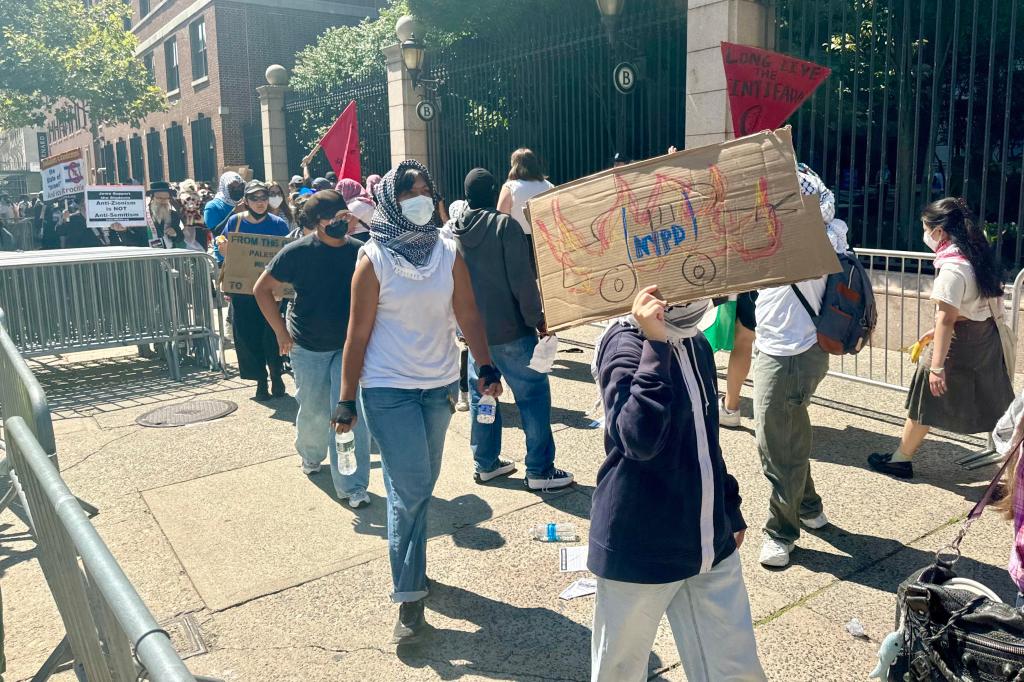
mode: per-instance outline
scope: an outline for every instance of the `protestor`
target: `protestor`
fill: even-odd
[[[808,408],[815,391],[828,371],[829,356],[818,344],[815,324],[794,291],[795,286],[818,314],[825,292],[827,275],[808,281],[760,290],[756,303],[757,352],[754,363],[754,410],[757,443],[764,473],[771,485],[769,516],[764,528],[765,536],[759,559],[763,566],[782,567],[788,565],[794,544],[799,537],[801,524],[811,529],[821,529],[829,523],[812,479],[809,460],[812,444],[812,433]],[[833,247],[838,252],[848,251],[845,222],[831,220],[835,209],[819,199],[823,225]],[[826,201],[832,194],[813,170],[800,163],[798,170],[801,193],[805,195],[817,194]]]
[[[275,182],[267,183],[269,198],[269,211],[271,214],[281,218],[288,224],[290,232],[297,227],[292,209],[286,200],[285,191],[279,183]]]
[[[594,364],[606,414],[605,448],[607,457],[598,473],[592,504],[588,567],[598,578],[592,640],[592,682],[620,682],[646,679],[649,655],[662,616],[668,616],[687,680],[765,680],[758,658],[749,603],[738,551],[746,531],[737,481],[728,472],[719,446],[715,364],[712,350],[696,326],[711,302],[705,301],[669,306],[652,285],[638,293],[630,315],[612,323],[598,343]]]
[[[457,332],[457,336],[460,346],[460,365],[459,398],[456,404],[456,412],[466,412],[470,410],[469,399],[468,368],[469,352],[461,332]],[[464,200],[455,200],[449,208],[449,218],[439,230],[443,238],[454,239],[454,227],[456,222],[468,208],[468,203]]]
[[[310,475],[318,472],[325,455],[329,456],[332,478],[338,500],[347,499],[350,507],[358,508],[371,502],[367,491],[370,469],[370,434],[364,421],[357,421],[354,431],[357,468],[351,475],[343,476],[339,470],[335,431],[331,424],[332,413],[340,397],[342,353],[348,327],[352,281],[360,243],[345,236],[355,218],[348,210],[340,194],[331,190],[317,193],[304,204],[302,211],[314,227],[313,233],[285,246],[269,263],[254,288],[254,295],[266,320],[275,333],[280,355],[290,357],[297,389],[296,446],[304,473]],[[292,284],[297,295],[288,310],[287,325],[281,317],[273,292],[282,283]]]
[[[88,228],[85,213],[86,209],[84,204],[72,199],[67,203],[68,208],[63,211],[61,223],[58,227],[58,233],[60,237],[61,248],[82,248],[99,247],[104,245],[101,231]]]
[[[427,595],[426,560],[427,516],[431,495],[440,470],[446,432],[451,418],[458,385],[458,351],[455,341],[456,319],[480,364],[481,390],[498,398],[501,393],[500,373],[491,365],[483,324],[476,307],[468,271],[453,241],[439,237],[438,225],[430,223],[435,212],[433,184],[426,168],[417,161],[407,159],[386,175],[376,193],[378,208],[371,225],[371,238],[364,247],[353,278],[351,315],[343,361],[342,394],[334,419],[340,433],[350,430],[354,421],[364,418],[380,447],[384,480],[388,495],[389,556],[393,581],[392,600],[401,604],[394,640],[407,644],[421,634],[426,626],[423,600]],[[361,384],[365,413],[357,414],[356,397]]]
[[[0,226],[4,225],[8,223],[12,223],[19,219],[18,209],[16,205],[12,202],[10,196],[4,193],[5,194],[0,194]]]
[[[334,188],[335,184],[324,177],[317,177],[312,181],[311,185],[313,192],[326,190]]]
[[[528,236],[533,233],[524,211],[528,200],[554,187],[543,173],[540,161],[534,152],[526,148],[519,148],[512,153],[507,180],[502,187],[497,206],[498,210],[512,216]]]
[[[355,215],[357,219],[349,235],[364,244],[370,237],[369,229],[376,207],[375,203],[363,186],[356,181],[348,178],[344,178],[337,182],[336,190],[341,193],[350,211]]]
[[[325,172],[324,178],[331,184],[332,188],[338,186],[339,180],[336,173],[332,171]]]
[[[615,168],[621,167],[629,164],[633,162],[632,158],[621,152],[616,152],[613,157],[612,163],[612,167]],[[674,146],[669,148],[669,153],[673,153],[675,150]]]
[[[178,197],[181,208],[181,219],[184,244],[186,248],[197,251],[206,252],[209,246],[209,233],[203,221],[201,201],[198,187],[194,181],[187,181],[182,183],[181,190]]]
[[[555,444],[551,428],[551,396],[548,376],[529,367],[539,337],[548,336],[528,239],[515,219],[496,210],[498,182],[486,169],[476,168],[465,177],[464,190],[469,209],[456,221],[453,229],[459,251],[469,271],[475,299],[485,326],[490,358],[513,392],[526,437],[526,485],[532,490],[549,490],[565,487],[573,482],[573,475],[555,467]],[[483,483],[516,471],[514,462],[501,459],[502,429],[501,405],[496,405],[494,423],[482,424],[476,421],[481,395],[476,386],[478,373],[472,352],[468,364],[468,381],[470,392],[471,434],[470,441],[475,463],[475,481]]]
[[[282,361],[274,331],[267,322],[253,295],[231,294],[231,320],[240,378],[257,381],[256,401],[264,401],[287,394],[282,379]],[[269,190],[262,181],[252,180],[243,189],[244,204],[240,204],[244,210],[230,217],[224,229],[224,235],[235,232],[276,236],[288,236],[288,224],[282,219],[269,213]],[[223,235],[214,240],[215,255],[220,262],[224,257],[222,250],[228,243]],[[272,389],[268,392],[268,369]]]
[[[61,238],[58,229],[62,222],[62,209],[57,201],[44,202],[42,210],[42,219],[41,248],[45,250],[49,250],[61,248]]]
[[[220,235],[230,216],[246,208],[239,205],[244,196],[245,190],[245,182],[237,172],[229,171],[221,175],[216,196],[204,206],[204,223],[214,237]]]
[[[158,181],[150,184],[150,189],[146,192],[149,199],[149,204],[147,212],[147,221],[151,227],[156,239],[162,240],[165,248],[186,248],[184,234],[182,228],[182,217],[178,210],[171,203],[177,192],[166,182]]]
[[[1024,469],[1021,465],[1019,446],[1024,440],[1024,392],[1021,392],[1011,403],[996,425],[992,433],[992,442],[997,453],[1013,460],[1007,467],[1003,480],[1003,488],[1005,495],[995,506],[1013,522],[1013,548],[1010,553],[1008,569],[1010,577],[1018,592],[1016,602],[1017,609],[1024,607],[1024,530]]]
[[[914,478],[912,460],[931,428],[935,427],[962,434],[990,432],[1014,397],[996,321],[1004,316],[1002,281],[990,245],[964,199],[948,197],[928,205],[921,214],[924,243],[937,254],[934,263],[937,270],[930,296],[936,307],[934,329],[924,334],[918,343],[929,348],[922,354],[905,402],[908,412],[899,446],[894,453],[872,453],[868,459],[869,466],[877,471],[905,479]]]
[[[378,174],[372,174],[367,176],[365,186],[366,191],[371,198],[376,202],[377,200],[376,193],[376,189],[381,181],[382,180],[382,176]]]

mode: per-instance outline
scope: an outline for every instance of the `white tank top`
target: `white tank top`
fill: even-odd
[[[512,206],[510,214],[521,226],[526,234],[532,234],[531,226],[524,213],[528,200],[554,187],[548,180],[510,180],[506,182],[512,198]]]
[[[460,369],[453,304],[454,283],[453,268],[456,256],[455,241],[439,238],[423,271],[432,273],[423,279],[406,278],[396,273],[394,256],[371,239],[362,248],[362,253],[370,260],[379,283],[379,299],[375,322],[366,351],[360,384],[364,388],[430,389],[446,386],[459,380]]]

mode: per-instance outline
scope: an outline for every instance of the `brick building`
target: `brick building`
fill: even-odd
[[[259,104],[255,88],[266,84],[265,69],[273,63],[292,68],[295,54],[330,27],[354,23],[376,12],[384,0],[131,0],[133,11],[132,31],[139,39],[137,53],[167,96],[168,111],[150,114],[137,129],[126,125],[101,127],[101,155],[99,163],[92,163],[93,147],[86,116],[70,107],[47,121],[51,155],[79,147],[90,157],[90,167],[105,169],[105,182],[125,182],[130,178],[147,182],[158,180],[178,181],[189,178],[214,182],[224,167],[251,166],[257,178],[263,174],[262,144]]]

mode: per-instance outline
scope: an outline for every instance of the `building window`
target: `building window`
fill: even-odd
[[[143,64],[151,80],[155,83],[155,79],[154,56],[152,52],[150,52],[143,56]]]
[[[119,139],[116,144],[116,159],[117,179],[120,184],[126,184],[131,175],[129,167],[129,158],[127,142],[123,139]]]
[[[142,138],[135,134],[130,140],[131,177],[139,183],[145,184],[145,168]]]
[[[168,93],[179,89],[179,70],[178,51],[176,38],[171,38],[164,43],[166,79],[167,81],[166,86]]]
[[[187,154],[183,126],[173,123],[166,131],[166,139],[168,166],[168,181],[177,182],[185,179],[187,172]]]
[[[203,18],[191,23],[189,28],[192,72],[192,79],[197,80],[208,75],[207,48],[206,40],[205,21]]]
[[[140,19],[146,17],[150,12],[150,0],[140,0],[139,4],[140,12]]]
[[[200,117],[191,123],[192,148],[194,172],[194,178],[198,181],[216,181],[216,149],[211,118],[200,115]]]
[[[103,169],[102,178],[102,183],[116,183],[116,161],[113,143],[107,142],[102,148]]]
[[[155,130],[151,130],[146,136],[146,144],[147,150],[149,178],[150,182],[160,181],[164,180],[163,154],[163,149],[159,132]]]

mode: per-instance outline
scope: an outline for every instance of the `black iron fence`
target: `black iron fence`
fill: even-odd
[[[861,246],[921,250],[918,213],[924,204],[947,195],[964,196],[983,222],[1006,270],[1021,267],[1024,208],[1024,90],[1024,51],[1018,41],[1024,16],[1020,0],[777,0],[774,4],[778,50],[831,67],[832,75],[791,119],[798,156],[817,170],[836,192],[840,218],[846,220],[857,243]]]
[[[517,147],[530,147],[540,156],[553,182],[562,183],[609,167],[616,151],[637,159],[664,153],[671,144],[683,148],[686,74],[686,4],[661,0],[636,0],[626,3],[614,34],[606,32],[593,0],[564,0],[547,4],[542,16],[534,16],[530,31],[511,31],[506,41],[464,39],[444,48],[431,49],[430,76],[441,81],[436,97],[437,116],[429,125],[429,152],[433,174],[448,201],[461,197],[464,176],[472,167],[485,167],[502,180],[509,169],[509,156]],[[626,94],[618,91],[614,78],[618,64],[632,65],[637,78],[633,84],[628,74],[620,75]]]
[[[305,157],[351,101],[356,101],[361,151],[361,167],[364,178],[373,173],[384,174],[391,166],[391,151],[386,76],[380,73],[338,92],[323,94],[294,94],[289,96],[285,105],[289,168],[293,174],[301,174],[301,160]],[[322,176],[331,169],[326,156],[319,152],[310,163],[311,177]]]

